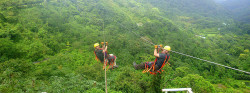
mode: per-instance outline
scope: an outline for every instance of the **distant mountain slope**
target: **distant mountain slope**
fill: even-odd
[[[166,13],[174,15],[174,16],[179,15],[197,16],[197,15],[205,17],[212,17],[216,20],[217,19],[223,19],[228,17],[226,13],[227,13],[224,9],[219,6],[212,0],[177,0],[179,1],[173,0],[152,0],[154,1],[149,0],[149,3],[150,1],[152,5],[159,7],[165,11],[166,11]]]
[[[247,23],[250,23],[250,0],[215,0],[216,2],[224,7],[228,10],[229,10],[230,14],[233,15],[233,18],[239,21]]]

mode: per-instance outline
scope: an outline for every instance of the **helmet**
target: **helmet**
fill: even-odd
[[[164,49],[168,51],[172,50],[171,49],[170,46],[165,46]]]
[[[98,44],[100,43],[95,43],[94,46],[94,48],[100,45]]]

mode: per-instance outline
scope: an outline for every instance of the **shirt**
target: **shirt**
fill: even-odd
[[[168,54],[160,53],[159,52],[159,57],[157,57],[157,60],[156,65],[160,68],[164,62],[165,61],[166,63],[168,61],[169,55]],[[166,55],[167,56],[167,60],[166,57]],[[166,61],[165,60],[166,58]]]
[[[98,49],[96,50],[95,51],[96,55],[98,59],[102,62],[104,62],[104,58],[104,54],[102,49]],[[106,59],[107,57],[107,55],[105,55]]]

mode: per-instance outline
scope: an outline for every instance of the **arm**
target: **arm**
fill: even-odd
[[[105,46],[103,44],[102,47],[103,51],[105,48]]]
[[[109,46],[105,46],[104,48],[103,46],[103,53],[107,52],[107,47]]]
[[[159,53],[157,53],[157,48],[155,48],[154,52],[154,56],[157,57],[159,57]]]

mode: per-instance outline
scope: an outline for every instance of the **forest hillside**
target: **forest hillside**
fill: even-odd
[[[118,56],[116,61],[119,67],[115,69],[107,71],[107,90],[111,93],[160,93],[161,89],[172,88],[191,88],[194,93],[250,93],[250,51],[250,23],[235,20],[225,7],[211,0],[0,0],[0,93],[21,93],[25,92],[32,93],[40,92],[55,93],[105,93],[105,72],[103,69],[103,64],[96,60],[93,47],[94,43],[108,42],[108,52]],[[143,70],[135,70],[133,66],[133,62],[139,64],[142,62],[154,61],[154,44],[171,45],[171,50],[189,55],[248,72],[246,73],[231,69],[179,54],[174,52],[170,52],[171,59],[169,61],[170,65],[164,65],[162,74],[153,75],[146,73],[142,73]],[[247,16],[245,20],[250,20]]]

